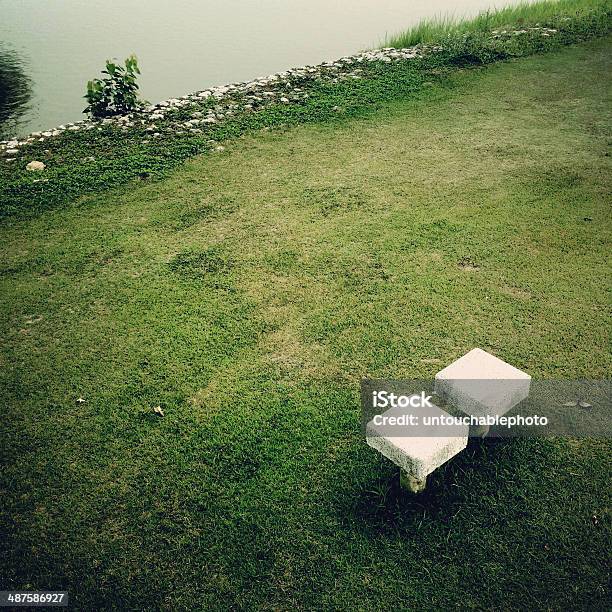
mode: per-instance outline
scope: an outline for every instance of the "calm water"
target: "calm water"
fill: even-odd
[[[153,102],[193,92],[212,85],[245,80],[291,67],[332,59],[376,45],[385,35],[405,28],[425,17],[448,12],[460,15],[472,15],[483,9],[513,3],[490,0],[106,0],[0,0],[0,79],[6,79],[0,86],[0,118],[9,111],[19,126],[9,128],[20,134],[51,127],[82,118],[84,88],[86,81],[98,75],[107,57],[124,58],[132,52],[138,56],[143,73],[140,81],[143,97]],[[28,89],[31,80],[31,98]]]

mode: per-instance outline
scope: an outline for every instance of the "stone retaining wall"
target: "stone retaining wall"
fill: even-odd
[[[342,80],[362,78],[362,65],[373,62],[400,62],[409,61],[443,50],[440,46],[418,45],[410,48],[386,48],[365,52],[312,66],[296,68],[247,82],[218,86],[178,98],[173,98],[125,115],[96,120],[89,119],[64,125],[45,131],[35,132],[24,138],[0,141],[0,154],[6,162],[13,162],[26,152],[28,145],[53,139],[65,133],[94,130],[102,131],[106,127],[114,127],[124,131],[132,129],[142,130],[151,138],[158,138],[166,131],[178,135],[188,133],[194,134],[205,133],[207,127],[241,112],[252,112],[269,105],[298,103],[308,97],[308,86],[316,81],[336,83]],[[536,33],[548,38],[558,32],[553,29],[537,27],[524,29],[491,31],[491,39],[507,38]]]

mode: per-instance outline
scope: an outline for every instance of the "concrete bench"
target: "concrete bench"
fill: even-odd
[[[377,450],[400,468],[400,483],[406,488],[415,493],[425,490],[427,476],[466,447],[470,428],[466,425],[457,425],[442,427],[416,427],[387,424],[400,417],[407,417],[411,415],[419,419],[426,415],[432,417],[448,417],[448,413],[433,405],[427,408],[392,408],[371,420],[366,427],[366,440],[368,445]],[[425,432],[429,435],[418,435]]]
[[[489,426],[479,426],[470,428],[468,424],[458,423],[437,428],[427,425],[423,418],[449,417],[449,413],[430,403],[427,407],[394,407],[375,417],[366,425],[366,440],[368,445],[400,467],[400,484],[414,493],[424,490],[428,475],[464,449],[467,445],[469,436],[485,436],[489,430]],[[466,415],[483,416],[501,416],[528,397],[531,377],[527,374],[477,347],[435,375],[435,393]],[[405,420],[411,415],[422,425],[416,427],[398,424],[399,416]]]
[[[531,380],[529,375],[479,348],[475,348],[436,374],[435,379],[435,394],[464,413],[480,417],[495,416],[502,416],[519,403],[528,397]],[[489,430],[489,426],[474,426],[469,435],[485,437]]]

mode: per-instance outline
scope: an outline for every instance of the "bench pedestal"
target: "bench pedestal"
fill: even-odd
[[[427,476],[421,479],[417,479],[414,475],[400,468],[400,486],[405,489],[415,494],[420,493],[425,490],[427,482]]]

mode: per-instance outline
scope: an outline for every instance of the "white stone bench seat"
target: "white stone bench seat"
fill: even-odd
[[[467,446],[469,427],[465,425],[456,425],[437,428],[429,427],[413,428],[409,426],[376,424],[373,418],[366,426],[366,443],[397,465],[401,471],[403,484],[415,492],[423,490],[428,475],[461,451]],[[420,418],[426,415],[435,416],[448,416],[448,414],[436,406],[425,408],[391,408],[379,416],[386,418],[412,414]]]
[[[435,379],[435,393],[446,401],[466,414],[477,416],[501,416],[529,396],[531,377],[524,372],[479,348],[475,348],[436,374]]]

